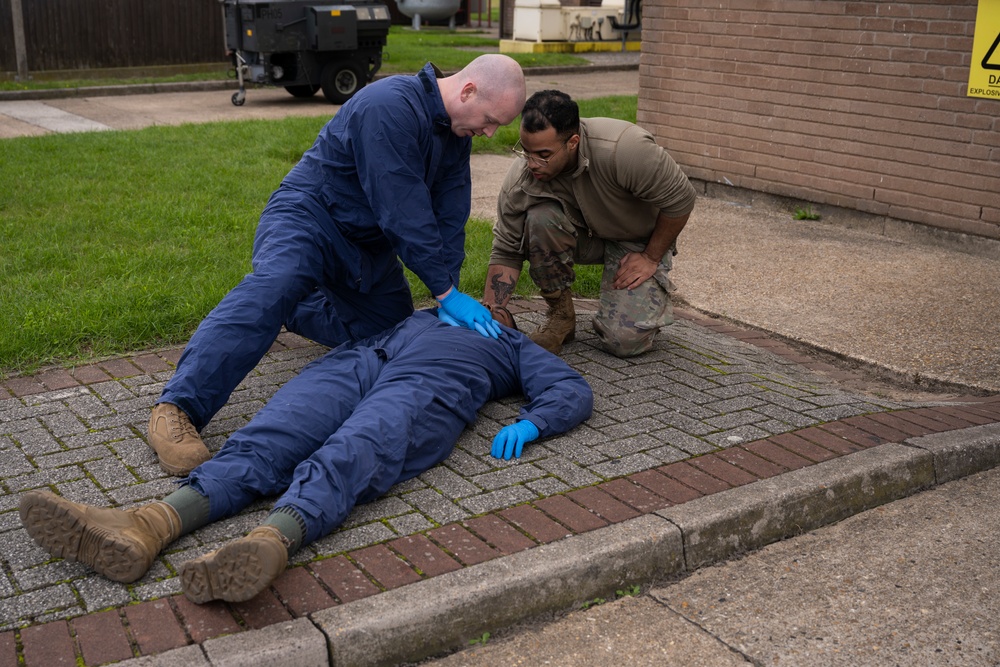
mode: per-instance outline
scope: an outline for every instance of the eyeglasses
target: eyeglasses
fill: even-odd
[[[513,148],[511,148],[512,153],[518,157],[537,164],[544,166],[548,164],[550,159],[568,145],[568,140],[564,141],[561,147],[549,155],[549,158],[542,158],[535,155],[524,150],[519,139]]]

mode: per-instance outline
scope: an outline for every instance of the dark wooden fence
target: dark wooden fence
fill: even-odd
[[[26,58],[29,72],[60,70],[79,70],[225,62],[222,4],[214,0],[21,0]],[[0,0],[0,72],[16,72],[17,68],[11,0]]]
[[[20,0],[28,72],[74,71],[215,63],[225,63],[223,6],[216,0]],[[12,0],[0,0],[0,77],[16,75],[18,68],[12,13]],[[412,20],[400,13],[394,0],[385,0],[394,24],[409,25]],[[468,18],[467,0],[463,0],[455,19],[458,25],[464,24]]]

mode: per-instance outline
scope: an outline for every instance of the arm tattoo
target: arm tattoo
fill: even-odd
[[[494,275],[491,280],[491,286],[493,294],[493,302],[496,304],[503,304],[507,302],[513,294],[515,286],[514,282],[504,282],[499,275]]]

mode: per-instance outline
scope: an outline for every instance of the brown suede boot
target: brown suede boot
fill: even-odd
[[[549,307],[546,315],[547,319],[530,338],[539,345],[554,354],[560,354],[563,343],[573,341],[575,337],[576,320],[572,293],[568,288],[557,292],[541,293]]]
[[[180,518],[174,508],[163,502],[157,501],[135,509],[123,510],[91,507],[69,501],[48,491],[32,490],[23,494],[20,501],[20,517],[27,532],[40,546],[54,556],[73,562],[83,563],[109,579],[125,583],[133,582],[144,575],[162,549],[179,536],[181,529]]]
[[[158,454],[160,467],[167,473],[178,476],[186,476],[197,466],[210,459],[211,455],[186,413],[178,407],[169,403],[161,403],[154,406],[150,419],[148,445]]]
[[[198,604],[214,600],[237,602],[247,601],[266,589],[285,570],[288,560],[288,541],[275,526],[265,525],[254,529],[247,536],[229,543],[215,551],[187,562],[181,566],[180,573],[182,590],[188,599]]]

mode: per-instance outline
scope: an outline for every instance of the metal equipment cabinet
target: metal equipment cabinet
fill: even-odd
[[[381,66],[382,54],[390,26],[390,14],[387,5],[362,0],[349,5],[320,5],[300,0],[221,0],[224,10],[226,47],[233,62],[240,88],[232,97],[232,103],[238,107],[245,103],[245,82],[283,87],[295,97],[310,97],[321,89],[330,103],[343,104],[373,78]]]

